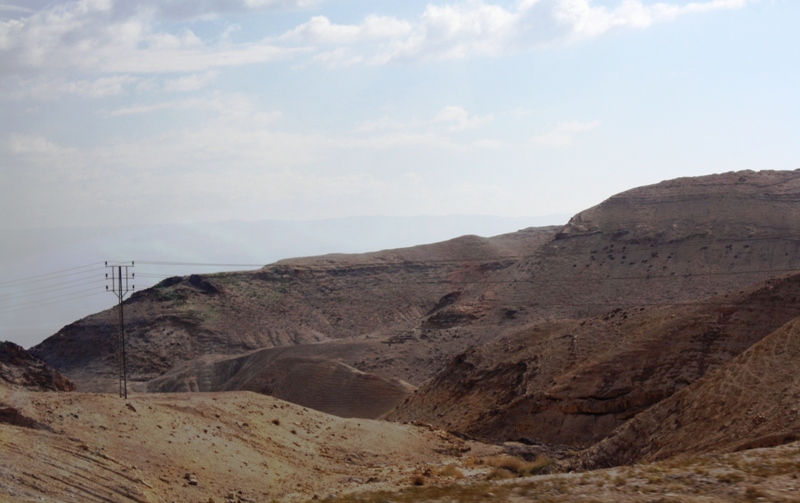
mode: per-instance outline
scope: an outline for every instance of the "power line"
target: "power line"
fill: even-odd
[[[81,292],[73,292],[68,298],[64,298],[60,300],[55,300],[51,302],[39,302],[23,304],[0,310],[0,314],[4,314],[22,310],[32,309],[49,305],[66,302],[94,295],[96,293],[90,293],[86,294],[85,292],[94,290],[94,289]],[[84,293],[84,295],[75,295],[80,293]],[[61,297],[55,297],[52,299],[59,298]],[[99,294],[103,292],[95,292]]]
[[[38,301],[34,301],[11,307],[10,308],[0,309],[0,314],[11,313],[20,310],[24,310],[37,308],[65,302],[95,295],[95,292],[74,297],[66,297],[69,295],[75,295],[95,290],[94,289],[86,290],[65,294],[63,299],[50,302],[45,302],[41,303]],[[96,294],[105,293],[105,291],[98,291]],[[153,285],[143,287],[144,289],[152,287]],[[56,299],[60,297],[52,297],[51,299]],[[46,301],[50,299],[42,299]]]
[[[233,264],[211,263],[201,263],[179,262],[153,261],[135,261],[140,264],[147,265],[170,266],[187,266],[210,267],[264,267],[265,264]]]
[[[24,281],[36,278],[44,277],[80,269],[84,269],[90,267],[96,267],[100,265],[100,262],[92,263],[65,269],[43,274],[21,278],[16,280],[12,280],[5,282],[0,282],[0,286],[21,281]]]
[[[52,285],[48,285],[27,290],[20,291],[9,294],[0,295],[0,300],[17,298],[30,296],[30,292],[35,292],[43,290],[55,291],[62,290],[99,282],[104,282],[105,280],[101,278],[91,279],[93,278],[88,278],[75,282],[71,281],[59,283]],[[62,288],[51,288],[55,286],[60,286]],[[67,286],[62,286],[60,285],[69,285]]]
[[[97,287],[92,287],[92,288],[70,292],[65,293],[61,294],[51,297],[47,297],[37,300],[33,300],[20,303],[22,304],[17,304],[17,306],[25,306],[29,304],[32,304],[43,301],[48,301],[72,295],[77,294],[88,292],[93,290]]]
[[[102,270],[102,268],[98,268],[94,270],[83,271],[61,274],[52,273],[46,277],[42,277],[42,275],[11,281],[0,284],[0,287],[5,288],[9,288],[56,279],[64,278],[77,275],[85,274]],[[30,279],[32,278],[39,278],[37,279]]]

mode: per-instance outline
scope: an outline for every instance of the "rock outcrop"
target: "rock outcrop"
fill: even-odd
[[[48,391],[75,391],[75,385],[58,371],[52,368],[43,361],[33,356],[23,348],[11,342],[7,341],[0,343],[0,380],[10,384],[24,387],[31,390]]]

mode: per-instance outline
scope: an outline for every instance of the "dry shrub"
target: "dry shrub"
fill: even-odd
[[[756,500],[763,497],[764,495],[763,493],[756,488],[752,486],[747,487],[747,488],[745,492],[745,498],[749,500]]]
[[[421,474],[417,474],[413,476],[411,480],[411,484],[415,486],[423,486],[426,482],[427,481],[425,477]]]
[[[475,467],[483,464],[483,460],[475,456],[471,456],[462,463],[464,467],[469,468],[473,468]]]
[[[515,473],[505,468],[496,468],[487,475],[486,480],[497,480],[513,478],[517,476]]]
[[[271,421],[272,423],[273,424],[277,426],[278,425],[280,425],[280,420],[276,418]]]
[[[460,479],[464,478],[464,474],[456,466],[452,465],[447,465],[438,471],[440,476],[449,477]]]
[[[526,476],[540,473],[546,467],[553,463],[552,459],[545,457],[540,457],[533,461],[529,462],[516,457],[507,456],[498,456],[485,459],[485,464],[494,468],[506,470],[518,476]]]

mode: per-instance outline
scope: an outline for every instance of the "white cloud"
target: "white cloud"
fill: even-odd
[[[601,122],[597,120],[587,122],[575,121],[558,123],[553,130],[543,135],[535,136],[532,141],[534,146],[549,148],[562,148],[572,145],[575,141],[575,136],[580,133],[587,132],[600,126]]]
[[[263,42],[256,42],[234,45],[224,40],[213,44],[204,41],[186,27],[175,33],[157,29],[157,11],[142,6],[122,17],[113,8],[123,3],[108,0],[83,0],[79,2],[54,6],[21,19],[0,21],[0,75],[6,78],[31,72],[50,73],[73,71],[107,74],[124,73],[153,73],[202,72],[217,68],[271,61],[288,56],[297,50],[279,47]]]
[[[491,116],[480,117],[471,115],[464,109],[458,106],[448,106],[438,113],[434,119],[435,123],[444,123],[449,124],[448,130],[453,131],[462,131],[475,128],[492,120]]]
[[[592,37],[600,35],[614,28],[622,27],[635,28],[645,28],[657,22],[671,21],[684,14],[699,13],[725,9],[738,9],[746,6],[747,0],[712,0],[704,2],[694,2],[684,5],[661,3],[646,5],[639,0],[624,0],[615,8],[610,10],[603,6],[593,6],[591,0],[559,0],[553,10],[554,18],[559,22],[569,25],[573,34],[579,37]]]
[[[92,79],[84,79],[69,81],[59,78],[51,78],[43,77],[31,80],[23,80],[18,83],[18,95],[39,100],[51,100],[58,99],[66,95],[74,95],[93,98],[101,98],[121,94],[140,80],[130,75],[114,75]]]
[[[199,74],[194,74],[182,76],[174,79],[169,79],[164,82],[164,90],[171,92],[185,92],[197,90],[202,88],[215,79],[219,75],[219,71],[209,71]]]
[[[10,12],[30,14],[36,12],[32,9],[15,5],[4,4],[0,4],[0,12]]]
[[[326,16],[317,16],[280,36],[278,40],[286,42],[313,44],[348,44],[375,39],[393,38],[407,35],[412,29],[411,24],[388,16],[371,15],[366,17],[363,23],[359,25],[340,25],[332,23]]]
[[[381,64],[396,61],[458,59],[479,55],[495,55],[563,40],[597,37],[615,28],[645,28],[655,23],[675,20],[682,15],[745,7],[747,0],[712,0],[681,5],[670,3],[643,4],[641,0],[623,0],[613,9],[596,5],[590,0],[523,0],[515,8],[475,1],[439,5],[430,3],[417,20],[408,21],[386,16],[368,15],[361,24],[335,24],[324,16],[317,16],[276,38],[276,43],[309,44],[323,55],[316,60],[330,66],[333,59]]]
[[[337,24],[324,15],[317,15],[280,35],[242,43],[232,43],[230,33],[236,26],[226,26],[217,34],[204,38],[184,24],[172,29],[162,19],[194,19],[198,16],[254,9],[305,9],[315,4],[305,0],[150,0],[136,3],[117,0],[80,0],[75,2],[56,4],[17,19],[0,20],[0,80],[26,75],[82,72],[97,77],[118,74],[164,74],[187,73],[201,74],[223,68],[292,59],[332,66],[465,58],[478,55],[496,55],[566,39],[595,37],[615,28],[644,28],[654,23],[670,21],[687,14],[745,7],[747,0],[711,0],[686,4],[668,3],[645,4],[640,0],[622,0],[613,8],[595,5],[591,0],[524,0],[513,8],[474,0],[463,3],[429,4],[418,18],[409,20],[372,13],[356,24]],[[176,78],[165,85],[169,89],[197,89],[210,80],[194,75]],[[121,91],[97,90],[97,97]]]

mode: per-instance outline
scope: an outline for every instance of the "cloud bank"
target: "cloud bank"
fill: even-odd
[[[0,21],[0,74],[6,78],[41,73],[76,72],[110,74],[194,73],[288,59],[329,65],[380,64],[459,59],[477,56],[494,56],[560,42],[590,39],[616,29],[643,29],[656,23],[672,21],[683,15],[743,8],[748,0],[712,0],[685,4],[667,3],[644,4],[641,0],[623,0],[614,8],[594,5],[591,0],[524,0],[511,7],[479,1],[457,3],[429,4],[416,19],[405,19],[379,14],[368,15],[359,24],[339,24],[322,15],[314,15],[307,21],[277,35],[265,33],[262,38],[240,43],[231,43],[228,35],[235,26],[227,26],[215,36],[198,37],[189,22],[167,23],[171,21],[211,20],[222,14],[234,12],[314,9],[319,4],[313,0],[149,0],[139,2],[124,2],[120,0],[81,0],[50,6],[28,14],[28,8],[6,5],[5,9],[22,15]]]

